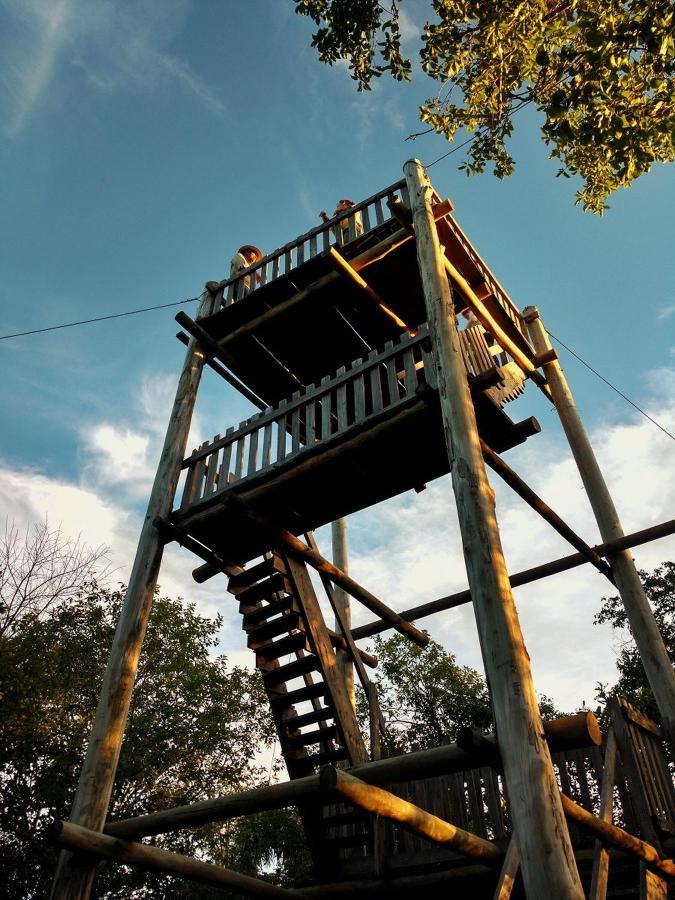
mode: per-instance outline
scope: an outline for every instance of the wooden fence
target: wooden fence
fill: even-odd
[[[342,366],[333,377],[325,376],[319,385],[310,385],[275,407],[270,407],[203,445],[184,460],[183,466],[187,471],[180,507],[184,510],[240,482],[281,464],[364,423],[371,417],[393,410],[409,401],[422,381],[432,382],[428,330],[425,323],[415,335],[404,332],[396,342],[388,341],[383,351],[372,351],[366,358],[354,361],[349,369]]]
[[[267,255],[259,262],[251,266],[237,276],[226,281],[218,297],[221,305],[228,306],[282,275],[288,275],[295,269],[335,244],[342,246],[351,242],[388,222],[396,223],[385,204],[398,198],[408,205],[408,194],[404,180],[382,190],[302,235],[280,248]]]

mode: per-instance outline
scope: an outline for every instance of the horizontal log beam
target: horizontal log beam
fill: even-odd
[[[661,874],[671,878],[675,878],[675,861],[671,859],[665,859],[656,848],[634,836],[619,827],[596,817],[565,795],[561,794],[565,815],[579,827],[604,843],[640,859],[649,868]]]
[[[205,356],[205,363],[222,378],[262,411],[267,408],[265,403],[252,392],[217,359],[211,355]],[[189,346],[189,337],[183,332],[179,332],[175,335],[184,346]]]
[[[55,824],[52,831],[52,839],[58,845],[80,853],[111,860],[126,865],[176,876],[202,884],[225,888],[250,897],[278,898],[284,900],[306,896],[300,891],[285,889],[261,880],[212,864],[145,844],[127,842],[71,823],[62,821]]]
[[[398,327],[405,331],[410,331],[409,326],[392,310],[387,306],[381,296],[367,283],[353,266],[333,247],[330,247],[329,254],[331,259],[335,265],[339,274],[365,294],[380,310],[395,322]]]
[[[614,553],[650,542],[675,533],[675,518],[659,524],[590,548],[601,557],[609,557]],[[510,576],[511,586],[515,588],[583,565],[589,561],[583,553],[578,552],[547,563],[524,570]],[[417,620],[471,602],[470,590],[466,590],[399,612],[400,617],[408,621]],[[354,629],[352,633],[355,640],[364,639],[387,630],[392,626],[380,619]]]
[[[474,860],[496,864],[501,863],[504,854],[496,844],[460,828],[381,788],[369,784],[342,770],[327,765],[321,772],[321,790],[330,796],[336,796],[365,811],[392,821],[438,845],[450,848],[454,851]]]
[[[111,835],[127,838],[150,836],[273,809],[316,801],[319,793],[319,776],[309,776],[288,782],[255,788],[250,790],[106,824],[104,831]],[[491,764],[485,753],[464,750],[456,744],[449,744],[437,748],[409,753],[353,766],[347,771],[369,784],[382,785],[413,781],[469,770]],[[578,749],[598,744],[599,737],[597,722],[592,713],[561,717],[544,723],[544,730],[552,752],[562,749]],[[487,735],[484,739],[490,743],[489,754],[494,758],[495,751],[494,736]]]
[[[377,614],[393,628],[421,647],[427,646],[429,640],[428,636],[394,611],[343,571],[286,529],[278,527],[265,518],[253,512],[249,506],[234,496],[229,496],[226,502],[237,506],[248,520],[270,536],[270,541],[275,547],[282,548],[329,578],[334,583],[338,585],[372,612]]]

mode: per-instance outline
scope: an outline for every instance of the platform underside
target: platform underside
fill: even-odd
[[[240,511],[226,501],[234,494],[258,514],[296,534],[303,533],[412,489],[421,490],[430,481],[447,473],[449,469],[437,392],[425,384],[416,395],[355,427],[315,446],[287,457],[282,463],[215,493],[183,512],[174,512],[173,520],[227,562],[244,564],[269,548],[259,530],[243,522]],[[480,434],[498,453],[524,441],[525,434],[487,393],[474,398]]]

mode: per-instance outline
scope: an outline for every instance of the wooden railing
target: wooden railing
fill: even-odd
[[[342,246],[380,226],[392,218],[385,204],[399,197],[408,206],[408,194],[404,180],[386,188],[309,231],[269,254],[237,276],[226,281],[218,295],[217,304],[228,306],[282,275],[287,275],[302,264],[335,244]]]
[[[415,335],[403,333],[396,342],[389,341],[381,351],[371,351],[366,358],[354,361],[349,369],[341,367],[333,377],[325,376],[319,385],[310,385],[275,407],[267,409],[205,443],[184,460],[183,466],[187,471],[180,507],[184,510],[243,481],[281,464],[323,442],[328,442],[372,417],[406,403],[414,395],[419,383],[424,380],[434,386],[427,325],[423,324]]]

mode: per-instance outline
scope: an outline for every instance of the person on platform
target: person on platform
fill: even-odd
[[[349,226],[351,217],[345,217],[330,228],[341,246],[350,240]],[[345,212],[355,205],[350,199],[342,199],[337,202],[336,208],[333,214],[333,218]],[[362,219],[359,211],[353,216],[354,228],[354,232],[353,237],[357,237],[362,234],[363,230]],[[331,222],[324,209],[319,213],[321,220],[325,223]]]
[[[262,251],[253,245],[243,245],[237,251],[233,257],[230,264],[230,279],[235,278],[248,268],[263,259]],[[248,276],[241,281],[242,286],[237,292],[237,296],[242,296],[249,293],[251,289],[251,278]],[[256,272],[255,277],[256,283],[259,284],[261,279],[260,273]]]

